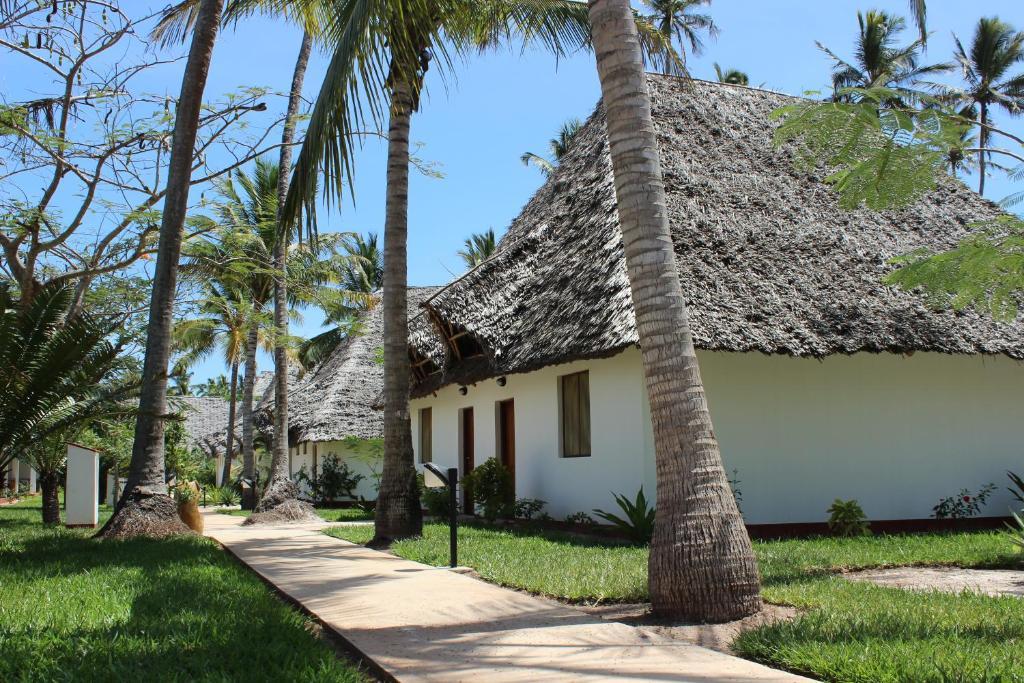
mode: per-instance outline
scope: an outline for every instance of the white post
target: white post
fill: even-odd
[[[7,481],[5,482],[8,488],[16,495],[17,493],[20,471],[20,463],[19,459],[11,459],[7,473]]]
[[[69,442],[67,460],[67,475],[65,501],[66,515],[66,527],[95,527],[98,523],[98,495],[99,457],[98,452]]]

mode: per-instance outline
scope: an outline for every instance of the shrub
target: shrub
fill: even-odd
[[[837,498],[827,510],[829,514],[828,526],[832,533],[842,536],[861,536],[870,534],[870,527],[865,514],[859,503],[853,499],[846,501]]]
[[[1007,488],[1018,502],[1024,505],[1024,478],[1012,472],[1008,471],[1007,474],[1014,486],[1014,488]]]
[[[732,471],[732,476],[728,481],[729,484],[734,497],[738,512],[742,515],[743,514],[742,507],[742,503],[743,497],[742,492],[739,486],[741,482],[738,478],[738,469],[734,468]]]
[[[188,484],[184,483],[175,487],[173,493],[176,500],[179,504],[186,503],[198,499],[198,494],[197,490]]]
[[[1016,547],[1019,552],[1024,552],[1024,517],[1022,517],[1023,514],[1011,513],[1014,522],[1013,524],[1007,523],[1007,530],[1005,533],[1011,544]]]
[[[511,472],[495,458],[490,458],[463,478],[463,484],[466,490],[472,497],[476,507],[489,522],[501,517],[507,517],[514,512],[514,503],[513,484]]]
[[[632,540],[643,543],[650,543],[653,533],[656,512],[656,508],[649,506],[641,486],[633,502],[629,501],[625,496],[615,493],[613,495],[619,507],[626,516],[623,518],[611,513],[598,509],[592,510],[595,514],[628,534]]]
[[[215,489],[212,497],[216,505],[233,506],[238,504],[240,499],[239,495],[232,486],[222,486]]]
[[[988,497],[997,487],[991,483],[982,487],[978,492],[973,495],[966,488],[962,489],[958,495],[944,498],[933,508],[933,516],[938,519],[965,519],[980,514],[981,509],[987,502]]]
[[[448,485],[440,488],[431,488],[423,487],[421,495],[421,500],[425,509],[430,516],[447,519],[450,514],[450,495]]]
[[[529,520],[533,519],[534,515],[540,514],[547,502],[540,499],[520,498],[515,501],[513,509],[513,514],[515,518]]]
[[[365,477],[360,474],[353,473],[348,464],[340,460],[337,455],[330,453],[324,457],[316,477],[311,477],[305,465],[295,474],[294,478],[297,483],[304,483],[309,489],[315,499],[325,503],[333,501],[340,497],[352,500],[356,499],[355,490]]]
[[[585,526],[595,525],[596,521],[589,515],[583,511],[579,511],[568,515],[565,520],[567,523]]]

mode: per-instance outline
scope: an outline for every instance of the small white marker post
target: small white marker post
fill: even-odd
[[[97,451],[69,442],[67,457],[67,476],[65,493],[66,527],[96,527],[98,523],[99,485],[99,455]]]

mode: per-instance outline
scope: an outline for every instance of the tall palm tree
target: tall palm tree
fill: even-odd
[[[585,5],[564,0],[536,0],[504,3],[409,0],[381,3],[364,0],[341,0],[336,8],[337,45],[315,106],[296,168],[286,210],[288,219],[297,218],[303,205],[312,206],[316,179],[323,173],[333,194],[340,195],[350,169],[353,134],[370,113],[378,120],[388,116],[388,153],[384,243],[385,263],[383,301],[384,347],[384,461],[375,519],[375,534],[377,541],[419,535],[422,523],[413,459],[408,407],[410,374],[407,338],[407,236],[409,137],[412,114],[418,110],[426,71],[433,64],[450,68],[452,56],[516,38],[526,43],[537,43],[558,54],[589,43]]]
[[[528,166],[532,165],[538,168],[545,176],[549,176],[555,170],[562,158],[567,152],[572,142],[582,127],[582,122],[577,118],[571,118],[562,125],[557,136],[549,140],[549,147],[550,157],[546,158],[531,152],[524,153],[520,158],[523,164]]]
[[[253,408],[258,346],[262,343],[267,350],[273,349],[274,335],[269,333],[265,312],[273,296],[275,285],[274,249],[278,238],[278,220],[279,164],[262,158],[256,161],[251,172],[239,169],[215,187],[219,198],[213,204],[216,227],[207,238],[187,244],[184,272],[204,283],[211,283],[221,290],[238,290],[252,311],[246,334],[241,408],[242,430],[243,476],[252,480],[255,474]],[[317,240],[292,244],[287,247],[287,292],[289,305],[320,305],[325,298],[332,299],[347,293],[332,286],[344,278],[353,260],[339,252],[353,237],[347,233],[330,233]]]
[[[850,97],[841,91],[846,88],[891,88],[899,93],[898,100],[912,102],[918,98],[923,79],[951,70],[953,65],[947,63],[920,65],[920,58],[925,39],[919,38],[904,46],[898,45],[899,36],[905,30],[906,22],[902,17],[891,15],[883,11],[871,10],[866,13],[857,12],[859,30],[854,49],[854,59],[850,61],[844,59],[818,41],[817,46],[834,61],[832,79],[836,100],[844,100]]]
[[[191,381],[193,374],[183,368],[172,374],[170,378],[173,382],[173,386],[170,390],[173,395],[180,396],[188,396],[192,395],[192,390]]]
[[[203,95],[223,7],[223,0],[200,0],[175,115],[175,124],[171,145],[166,193],[163,207],[157,255],[154,271],[142,384],[132,458],[124,491],[117,510],[100,532],[105,536],[159,535],[187,530],[178,517],[175,502],[168,496],[164,476],[164,421],[168,413],[166,390],[171,344],[178,264],[187,209],[191,168]]]
[[[657,613],[703,621],[729,621],[756,612],[761,606],[757,565],[748,535],[732,495],[712,426],[688,320],[687,308],[676,264],[658,148],[640,47],[628,0],[590,0],[590,14],[610,147],[620,224],[653,425],[657,470],[657,510],[648,571],[652,607]]]
[[[1018,32],[1010,25],[996,17],[984,17],[979,20],[969,51],[965,50],[959,38],[955,38],[956,45],[955,56],[967,85],[963,97],[972,105],[976,105],[979,134],[978,168],[979,172],[979,194],[984,195],[988,152],[991,138],[990,111],[993,107],[1000,107],[1012,115],[1024,114],[1024,72],[1013,75],[1009,73],[1014,66],[1024,62],[1024,32]]]
[[[250,330],[259,328],[258,315],[246,291],[223,289],[210,282],[202,300],[198,305],[197,316],[177,323],[174,332],[176,350],[183,356],[178,362],[179,367],[187,368],[216,350],[220,350],[230,371],[229,388],[229,407],[226,454],[221,481],[226,485],[230,482],[231,467],[235,450],[235,431],[239,366],[245,357],[246,343]]]
[[[735,69],[731,69],[723,70],[717,62],[713,64],[718,82],[736,85],[741,85],[745,86],[749,85],[749,77],[745,72]]]
[[[695,56],[700,56],[704,49],[703,32],[714,39],[720,32],[710,15],[691,11],[711,4],[711,0],[642,0],[642,4],[650,11],[642,16],[649,23],[670,42],[675,41],[678,51],[685,63],[686,48],[688,44],[690,53]],[[668,74],[679,72],[678,64],[671,59],[660,59],[655,61],[655,67]]]
[[[496,249],[497,245],[495,233],[493,228],[489,228],[485,233],[475,233],[465,240],[463,249],[457,253],[462,259],[468,269],[474,268],[492,255]]]

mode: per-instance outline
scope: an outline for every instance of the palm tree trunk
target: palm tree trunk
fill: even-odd
[[[141,392],[131,463],[125,489],[115,513],[101,531],[104,536],[124,536],[189,532],[178,517],[175,502],[168,496],[164,476],[164,420],[167,413],[167,380],[177,276],[190,183],[192,162],[204,90],[223,8],[223,0],[201,0],[178,102],[153,282]]]
[[[984,197],[986,173],[986,151],[989,139],[988,118],[987,102],[981,101],[980,108],[979,120],[982,125],[980,126],[979,143],[980,149],[978,153],[979,161],[979,195]]]
[[[759,577],[750,541],[732,495],[712,427],[690,329],[667,214],[665,192],[648,91],[634,20],[628,0],[590,0],[590,18],[606,117],[620,223],[653,424],[657,479],[657,511],[648,569],[652,608],[658,614],[703,622],[722,622],[740,618],[760,610]]]
[[[243,477],[251,481],[255,474],[255,458],[253,441],[254,437],[253,411],[254,407],[254,388],[257,363],[258,328],[254,323],[247,336],[242,397],[242,441]]]
[[[55,525],[60,523],[59,482],[59,478],[56,472],[50,471],[44,472],[40,471],[39,476],[42,498],[42,521],[44,525]]]
[[[233,457],[235,450],[235,430],[237,401],[238,369],[239,366],[237,362],[233,362],[231,366],[231,381],[229,405],[229,409],[226,452],[221,481],[223,486],[231,486],[231,469]]]
[[[287,350],[285,345],[288,332],[288,317],[286,279],[285,275],[287,248],[290,234],[281,227],[274,245],[273,260],[275,273],[274,308],[275,339],[274,346],[274,423],[270,479],[262,497],[256,508],[256,512],[265,512],[286,502],[297,500],[298,488],[290,478],[289,468],[287,384],[288,378],[288,365]],[[278,202],[280,218],[287,194],[292,163],[292,146],[294,142],[296,122],[301,99],[302,86],[312,46],[311,36],[307,31],[303,36],[294,71],[283,134],[279,168]]]
[[[388,140],[387,188],[384,239],[383,316],[384,360],[384,450],[382,474],[375,514],[375,543],[383,544],[391,540],[421,535],[422,531],[422,515],[413,457],[409,403],[410,366],[408,352],[407,291],[407,252],[409,152],[409,138],[414,95],[404,79],[398,78],[393,90]]]

